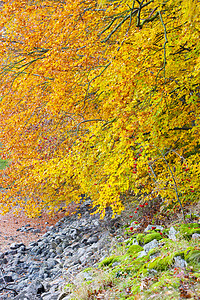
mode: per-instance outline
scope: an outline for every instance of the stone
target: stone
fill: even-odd
[[[168,237],[174,241],[178,240],[177,239],[176,236],[177,232],[174,228],[173,226],[171,227],[170,228],[169,232]]]
[[[62,241],[61,237],[56,237],[55,240],[55,242],[57,245],[61,243]]]
[[[51,247],[52,249],[56,249],[57,245],[58,244],[54,241],[51,241]]]
[[[5,283],[3,282],[9,283],[14,281],[12,277],[13,276],[6,275],[4,276],[2,277],[4,278],[0,278],[0,283]]]
[[[192,234],[192,239],[200,239],[200,234],[196,233]]]
[[[50,259],[47,259],[47,265],[49,269],[53,268],[54,267],[58,264],[58,261],[52,258],[48,258]]]
[[[69,296],[65,296],[65,297],[61,299],[64,300],[68,300],[72,299],[72,296],[71,295],[67,295]],[[60,300],[60,299],[59,298],[59,300]]]
[[[57,246],[56,249],[56,253],[58,254],[62,254],[63,252],[63,248],[59,246]]]
[[[182,260],[181,256],[177,256],[175,257],[174,258],[174,262],[175,260],[174,264],[174,268],[179,268],[183,269],[187,267],[187,263],[183,258]]]
[[[164,229],[163,226],[152,224],[154,225],[148,225],[146,229],[143,231],[146,232],[150,230],[152,230],[152,226],[154,228],[162,231]]]
[[[38,246],[38,242],[32,242],[28,245],[31,247]]]
[[[23,243],[13,243],[10,245],[10,249],[13,250],[20,248],[22,246],[26,247],[25,246]]]
[[[111,231],[120,238],[121,243],[125,240],[117,231],[120,223],[116,220],[111,220],[112,212],[107,210],[105,220],[100,220],[98,214],[90,216],[87,205],[84,204],[80,210],[82,217],[80,220],[78,217],[78,211],[75,216],[65,217],[54,226],[49,227],[49,230],[38,240],[30,243],[27,247],[22,243],[15,243],[11,244],[10,250],[0,254],[0,262],[3,267],[5,272],[4,276],[8,282],[12,282],[12,286],[19,294],[12,299],[22,300],[57,299],[64,300],[71,299],[71,291],[61,291],[61,287],[66,285],[66,280],[62,277],[75,278],[82,268],[93,266],[103,257],[105,257],[109,254],[111,247],[111,243],[116,243],[116,238],[110,235]],[[35,230],[27,224],[19,229],[24,232]],[[86,281],[92,279],[88,272],[83,275]],[[1,292],[0,293],[0,300],[7,300]]]
[[[138,258],[139,258],[143,257],[147,255],[146,251],[142,250],[144,251],[141,251],[137,257]]]
[[[148,243],[143,246],[144,250],[146,253],[147,255],[150,250],[155,248],[159,246],[157,245],[159,245],[157,240],[155,239],[153,240],[152,241]]]
[[[57,300],[60,294],[60,292],[55,292],[53,295],[50,291],[49,293],[43,294],[42,297],[43,300]]]
[[[92,237],[91,237],[87,240],[87,244],[92,244],[97,242],[98,241],[98,237],[96,236]]]

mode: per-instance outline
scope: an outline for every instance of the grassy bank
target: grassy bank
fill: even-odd
[[[179,222],[159,229],[155,225],[147,231],[138,233],[134,232],[134,222],[132,222],[124,228],[124,242],[118,242],[113,248],[112,252],[97,265],[99,267],[84,269],[74,281],[66,283],[66,291],[72,293],[70,299],[76,300],[80,299],[84,300],[101,299],[127,299],[131,300],[146,299],[190,299],[199,300],[200,290],[200,247],[199,243],[200,239],[200,218],[198,214],[188,215],[186,224]],[[153,241],[157,245],[145,253],[145,245]],[[176,232],[174,240],[170,235],[169,232],[171,227]]]

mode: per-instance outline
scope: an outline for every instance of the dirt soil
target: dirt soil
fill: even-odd
[[[48,230],[48,226],[55,225],[59,220],[65,216],[65,212],[61,212],[57,213],[54,217],[49,217],[47,213],[45,213],[39,218],[34,218],[36,219],[26,217],[23,212],[20,212],[18,216],[14,216],[12,212],[10,212],[3,216],[0,213],[0,252],[3,252],[9,249],[10,245],[15,242],[16,244],[21,242],[27,245],[31,242],[37,240]],[[41,233],[23,232],[18,231],[21,227],[26,225],[30,223],[30,227],[41,230]],[[70,214],[75,210],[71,209]]]

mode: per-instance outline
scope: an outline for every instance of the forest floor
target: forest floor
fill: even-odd
[[[12,211],[4,215],[0,215],[0,252],[3,252],[9,249],[12,243],[18,243],[22,242],[27,246],[30,242],[35,241],[42,237],[45,232],[48,231],[49,227],[54,225],[61,219],[65,216],[65,211],[61,211],[57,213],[52,217],[45,213],[42,214],[41,217],[35,218],[30,218],[26,216],[22,211],[16,217]],[[69,214],[73,212],[73,205],[69,209]],[[31,229],[32,228],[33,230],[24,231],[23,228]]]

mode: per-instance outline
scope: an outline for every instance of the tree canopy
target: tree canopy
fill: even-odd
[[[10,164],[1,174],[2,185],[7,192],[0,194],[1,207],[5,212],[16,205],[24,208],[28,216],[37,216],[44,207],[50,211],[58,209],[61,204],[80,200],[80,195],[89,195],[103,216],[107,206],[112,207],[114,215],[123,211],[123,201],[130,192],[139,195],[141,203],[160,195],[164,203],[178,202],[183,207],[185,202],[194,201],[199,197],[200,177],[200,47],[200,0],[128,0],[114,1],[78,0],[52,0],[12,1],[3,0],[1,9],[0,30],[1,28],[0,49],[1,67],[0,76],[0,122],[1,158],[11,160]]]

